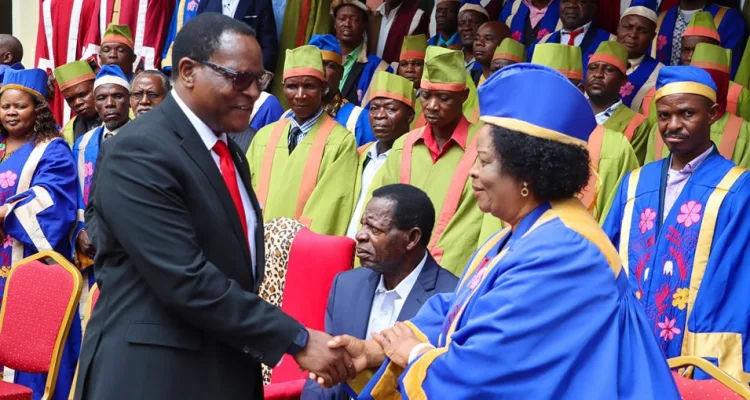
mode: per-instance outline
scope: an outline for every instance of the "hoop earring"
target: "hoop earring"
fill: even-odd
[[[523,182],[523,187],[520,192],[520,193],[522,197],[527,197],[529,194],[528,184],[527,182]]]

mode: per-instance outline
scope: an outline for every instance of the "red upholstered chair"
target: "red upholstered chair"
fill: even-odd
[[[750,400],[750,388],[744,384],[738,381],[716,366],[703,358],[692,356],[683,356],[674,358],[668,360],[670,368],[675,369],[687,367],[698,368],[712,377],[712,379],[700,380],[695,380],[673,371],[674,378],[683,400],[696,400],[700,399],[723,400]]]
[[[355,242],[351,238],[320,235],[309,230],[296,221],[286,218],[272,220],[265,224],[266,239],[265,244],[267,258],[264,282],[261,288],[261,295],[273,304],[280,305],[281,309],[299,321],[307,327],[318,330],[324,330],[325,314],[328,296],[335,275],[351,268],[354,255]],[[265,388],[265,399],[292,399],[300,396],[307,374],[301,371],[292,356],[285,355],[280,365],[275,367],[270,374],[270,383]]]
[[[78,270],[60,255],[51,251],[46,251],[24,259],[12,266],[7,277],[0,316],[0,364],[19,371],[34,373],[47,373],[47,381],[42,399],[48,399],[54,391],[63,347],[77,308],[82,286],[82,277]],[[24,386],[6,382],[0,382],[0,399],[32,399],[32,391]]]

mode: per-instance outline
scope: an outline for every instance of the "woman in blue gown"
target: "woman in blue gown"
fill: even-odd
[[[590,176],[586,142],[596,123],[586,99],[564,76],[545,67],[519,63],[496,73],[478,90],[483,123],[476,141],[478,157],[472,171],[472,184],[481,210],[507,222],[510,227],[497,233],[475,253],[454,293],[432,297],[412,320],[373,335],[374,340],[363,341],[346,336],[336,338],[328,345],[348,350],[360,375],[348,384],[351,394],[361,399],[395,398],[418,399],[679,399],[679,394],[645,317],[631,291],[617,251],[576,196],[586,185]],[[331,382],[323,372],[319,383],[327,384]],[[511,100],[500,94],[513,93]],[[555,96],[539,96],[543,91]]]
[[[76,215],[76,174],[71,151],[60,134],[52,113],[45,99],[47,88],[47,73],[39,69],[6,71],[0,91],[0,210],[1,233],[0,259],[2,263],[0,270],[0,297],[3,292],[8,273],[12,265],[23,258],[44,250],[54,250],[70,260],[72,254],[71,237]],[[80,321],[76,314],[64,350],[53,399],[67,399],[76,365],[80,346],[81,330]],[[32,388],[34,400],[41,398],[45,390],[46,374],[35,374],[16,371],[12,374],[16,383]]]

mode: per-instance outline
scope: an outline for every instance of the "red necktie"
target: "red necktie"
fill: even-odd
[[[230,151],[226,143],[219,139],[214,146],[212,150],[219,155],[221,173],[239,216],[240,221],[247,240],[248,230],[246,216],[239,189],[235,168]]]
[[[567,45],[574,46],[575,44],[575,38],[585,31],[583,27],[572,31],[567,32],[569,36],[568,42]]]

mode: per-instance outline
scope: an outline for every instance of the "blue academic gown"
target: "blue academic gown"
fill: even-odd
[[[172,65],[171,54],[172,46],[178,32],[186,23],[197,15],[198,10],[198,6],[201,0],[179,0],[175,8],[167,34],[167,38],[165,42],[162,54],[162,69],[166,72],[171,71]]]
[[[625,92],[621,89],[620,93],[622,101],[627,107],[632,108],[635,112],[640,112],[640,104],[636,104],[637,107],[633,107],[633,103],[637,98],[641,103],[649,88],[644,86],[649,80],[656,81],[657,70],[662,64],[648,55],[645,55],[639,66],[632,73],[627,76],[627,80],[630,85],[627,85],[627,91]]]
[[[586,71],[589,59],[596,51],[601,43],[610,40],[616,40],[616,37],[605,30],[600,28],[593,22],[585,34],[580,46],[582,54],[582,60],[583,70]],[[557,30],[541,38],[537,43],[560,43],[561,39],[561,30]],[[533,52],[536,44],[529,48],[528,55],[529,62],[532,58]]]
[[[73,255],[70,234],[74,226],[76,213],[76,192],[75,169],[70,149],[62,138],[55,138],[46,145],[40,144],[33,148],[31,143],[26,143],[0,165],[0,195],[3,205],[11,205],[2,229],[7,235],[0,252],[3,266],[0,270],[0,296],[2,296],[9,267],[15,262],[44,250],[53,250],[68,259]],[[75,313],[64,348],[56,385],[52,399],[59,400],[67,399],[79,355],[81,339],[80,317]],[[15,371],[15,382],[33,389],[33,400],[40,399],[45,390],[46,374]],[[32,151],[42,152],[36,168],[27,170],[32,176],[27,188],[19,187],[24,179],[22,171],[32,157]],[[14,247],[21,252],[17,257],[13,257]],[[27,227],[37,226],[39,230],[27,231]]]
[[[745,34],[745,21],[737,10],[724,7],[714,4],[707,4],[704,10],[711,13],[715,18],[720,9],[726,9],[725,14],[717,28],[721,41],[721,46],[732,50],[732,67],[731,78],[733,79],[738,69],[745,46],[746,39]],[[651,56],[665,64],[670,64],[671,59],[673,34],[677,18],[678,7],[674,7],[668,10],[663,11],[659,17],[661,23],[657,28],[657,35],[652,46],[651,52]]]
[[[414,359],[404,370],[386,360],[361,393],[359,399],[371,399],[370,392],[378,383],[391,392],[398,389],[403,399],[429,398],[485,399],[680,399],[666,362],[660,353],[647,320],[632,292],[628,290],[628,281],[615,249],[579,200],[571,199],[558,203],[540,205],[520,222],[513,233],[506,229],[496,234],[477,251],[464,272],[455,292],[432,297],[408,324],[422,341],[427,341],[437,347]],[[359,378],[351,383],[350,390],[358,389]]]
[[[649,327],[667,358],[685,355],[701,356],[716,364],[737,379],[746,384],[750,378],[750,344],[748,340],[750,305],[748,290],[750,279],[750,228],[747,218],[750,205],[750,174],[723,157],[715,150],[691,175],[668,215],[663,219],[664,190],[670,158],[650,163],[624,177],[603,228],[622,255],[627,255],[624,264],[629,270],[630,290],[640,301],[648,316]],[[730,363],[733,358],[742,362]],[[698,293],[690,293],[697,287]]]
[[[250,126],[252,128],[257,132],[265,126],[278,121],[284,112],[282,105],[275,96],[266,92],[263,92],[258,100],[261,103],[251,119]]]
[[[512,38],[522,43],[526,43],[526,24],[529,19],[529,14],[530,10],[523,0],[513,0],[504,5],[499,21],[505,23],[510,29]],[[542,19],[538,23],[537,37],[533,38],[529,43],[534,43],[543,36],[560,29],[559,20],[559,9],[560,0],[552,0],[548,6],[547,11]]]

